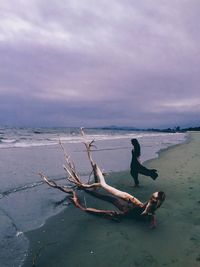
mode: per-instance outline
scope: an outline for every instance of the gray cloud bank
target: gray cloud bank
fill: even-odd
[[[86,0],[81,1],[69,0],[62,1],[44,0],[6,0],[0,3],[0,57],[1,61],[0,76],[0,124],[16,125],[53,126],[78,126],[127,125],[135,127],[144,127],[193,126],[199,124],[200,102],[199,86],[200,82],[200,53],[199,40],[200,21],[199,17],[200,5],[199,0],[175,0],[171,1],[163,0],[123,0],[98,1]]]

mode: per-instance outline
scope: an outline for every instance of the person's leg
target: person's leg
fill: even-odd
[[[138,173],[137,171],[130,170],[132,171],[130,173],[134,180],[135,184],[135,186],[139,186]]]
[[[150,176],[154,181],[158,176],[157,171],[158,170],[152,169],[143,168],[139,170],[139,173],[146,176]]]

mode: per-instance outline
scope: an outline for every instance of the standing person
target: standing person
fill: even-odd
[[[140,186],[139,185],[138,175],[139,173],[145,175],[145,176],[149,176],[154,180],[158,177],[157,170],[153,169],[148,169],[141,164],[140,161],[141,150],[140,149],[140,145],[137,139],[133,138],[135,139],[131,139],[131,142],[133,146],[132,153],[132,157],[130,169],[131,176],[133,177],[135,184],[136,187]]]

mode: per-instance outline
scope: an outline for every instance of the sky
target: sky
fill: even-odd
[[[194,0],[101,0],[64,0],[60,1],[50,0],[0,0],[0,125],[19,126],[83,126],[87,127],[116,125],[140,128],[161,128],[179,126],[184,127],[200,125],[200,32],[200,0]]]

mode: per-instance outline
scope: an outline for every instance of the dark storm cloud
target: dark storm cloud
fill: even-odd
[[[199,61],[199,15],[200,5],[198,1],[174,0],[173,2],[164,0],[122,1],[92,1],[87,0],[83,1],[68,0],[64,1],[6,1],[1,2],[0,17],[0,56],[1,60],[0,79],[0,124],[51,125],[107,125],[111,124],[128,125],[139,127],[160,127],[195,124],[199,123],[200,100],[199,89],[200,80],[199,75],[200,68]]]

